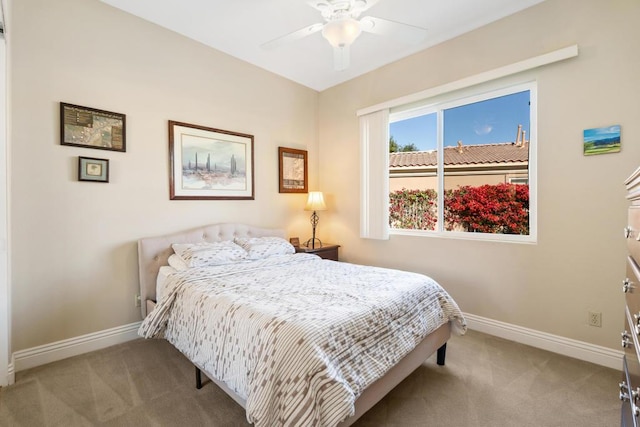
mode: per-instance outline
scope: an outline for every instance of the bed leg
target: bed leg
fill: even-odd
[[[445,366],[446,348],[447,344],[445,342],[437,351],[437,364],[441,366]]]
[[[196,365],[195,369],[196,381],[196,388],[201,390],[202,386],[201,371]]]

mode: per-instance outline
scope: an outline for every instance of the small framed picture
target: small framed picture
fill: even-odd
[[[82,181],[104,182],[109,183],[109,159],[103,159],[84,157],[79,157],[78,170],[78,180]]]
[[[583,153],[585,156],[611,153],[616,153],[621,151],[621,125],[613,125],[604,127],[589,129],[585,129],[583,132]]]
[[[299,238],[297,237],[294,237],[290,238],[290,243],[296,248],[298,248],[300,245]]]
[[[278,147],[279,163],[279,193],[307,193],[307,151],[282,147]]]

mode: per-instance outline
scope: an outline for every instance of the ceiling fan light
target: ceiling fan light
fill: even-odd
[[[324,27],[322,31],[323,37],[328,40],[331,45],[335,47],[342,47],[350,45],[360,35],[361,31],[360,23],[356,20],[351,18],[343,18],[328,22]]]

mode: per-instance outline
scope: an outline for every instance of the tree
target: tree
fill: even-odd
[[[419,151],[417,147],[414,143],[410,143],[399,147],[399,151],[404,152],[408,152]]]
[[[398,145],[393,136],[394,135],[391,135],[389,141],[389,152],[391,153],[398,152]]]
[[[410,143],[405,145],[401,145],[396,142],[392,134],[389,139],[389,151],[390,153],[401,152],[406,152],[419,151],[418,147],[413,143]]]

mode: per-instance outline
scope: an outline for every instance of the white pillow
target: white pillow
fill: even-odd
[[[289,242],[282,238],[278,237],[257,237],[253,238],[236,238],[233,240],[247,252],[250,259],[261,259],[276,255],[295,254],[295,249]]]
[[[191,244],[172,244],[173,251],[190,267],[212,266],[232,263],[246,259],[248,254],[243,248],[231,241],[223,241],[211,243],[206,242]]]
[[[179,271],[181,271],[185,270],[189,268],[188,264],[184,261],[181,257],[174,253],[174,254],[170,255],[168,259],[168,265]]]

